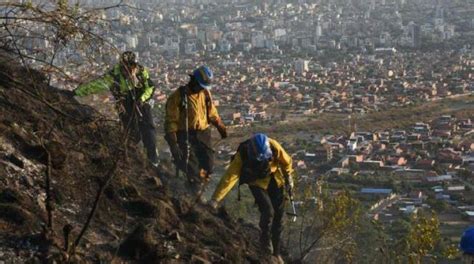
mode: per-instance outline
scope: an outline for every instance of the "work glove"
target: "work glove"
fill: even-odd
[[[290,175],[288,175],[288,186],[293,190],[295,187],[295,183],[292,176]]]
[[[216,208],[220,205],[219,204],[215,199],[211,199],[208,203],[209,206],[214,209],[218,209]]]
[[[288,173],[285,170],[284,175],[285,179],[285,183],[287,190],[286,190],[290,199],[293,199],[293,195],[294,185],[293,177]]]
[[[155,99],[151,98],[153,99],[149,99],[147,102],[147,104],[151,107],[149,108],[154,108],[155,103]]]
[[[294,188],[294,181],[292,176],[290,175],[289,174],[287,178],[288,182],[288,185],[291,190],[295,189]]]
[[[167,133],[165,136],[165,138],[169,145],[171,154],[172,154],[174,161],[176,165],[180,165],[182,162],[184,158],[184,156],[180,149],[178,144],[177,141],[177,137],[176,133]]]
[[[186,167],[185,161],[185,157],[181,150],[177,144],[175,144],[170,146],[170,150],[172,154],[174,161],[175,165],[180,169],[184,171],[185,171]]]
[[[179,144],[174,144],[170,145],[170,150],[173,157],[176,163],[177,162],[181,162],[184,158],[184,156],[181,151],[178,145]]]
[[[215,122],[215,125],[222,139],[224,139],[228,137],[227,130],[225,124],[221,121],[223,120],[219,119]]]

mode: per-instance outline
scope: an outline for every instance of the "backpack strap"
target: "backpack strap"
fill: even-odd
[[[122,81],[126,78],[122,76],[122,74],[121,69],[119,65],[116,65],[114,68],[109,71],[109,74],[113,77],[114,81],[114,84],[111,90],[111,91],[114,96],[114,97],[119,98],[123,96],[121,89]],[[128,90],[128,91],[132,96],[133,101],[137,98],[135,89]],[[142,66],[138,66],[142,68],[138,69],[141,71],[143,70]],[[139,80],[140,82],[144,79],[140,77]],[[138,75],[138,76],[142,75],[142,71]],[[127,82],[126,79],[125,82]]]
[[[237,150],[237,152],[233,157],[232,159],[235,158],[235,155],[240,155],[242,163],[242,167],[243,166],[247,165],[245,163],[248,158],[248,148],[249,140],[247,140],[239,144],[239,146]],[[241,180],[241,177],[239,177],[238,189],[238,193],[237,200],[240,201],[241,199],[241,195],[240,186],[243,184]],[[240,176],[242,176],[241,174]]]
[[[277,150],[276,149],[269,141],[271,152],[272,150],[272,160],[275,159]]]
[[[189,123],[188,117],[189,119],[188,112],[188,103],[187,86],[182,86],[177,89],[179,89],[180,97],[180,113],[184,119],[185,121],[187,144],[189,144],[188,139],[189,141],[189,127]]]
[[[188,102],[186,91],[186,86],[182,86],[178,88],[179,90],[181,100],[180,101],[180,105],[182,109],[187,109],[187,100]]]
[[[207,120],[210,125],[211,121],[210,119],[209,114],[211,112],[213,101],[212,102],[212,97],[209,90],[208,89],[204,89],[205,98],[206,110],[206,114]]]

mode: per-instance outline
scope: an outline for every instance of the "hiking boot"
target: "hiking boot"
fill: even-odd
[[[284,264],[285,263],[281,255],[276,255],[274,256],[276,259],[276,263],[280,264]]]
[[[280,255],[280,237],[277,235],[272,235],[272,240],[273,252],[274,256],[276,256]]]
[[[260,249],[263,254],[268,255],[272,255],[273,253],[273,247],[271,242],[269,238],[262,237],[260,240]]]
[[[154,155],[149,153],[147,153],[148,163],[149,161],[150,165],[152,165],[153,168],[157,169],[159,167],[160,161],[157,154],[156,155],[156,151]]]

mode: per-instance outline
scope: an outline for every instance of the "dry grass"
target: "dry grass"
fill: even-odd
[[[472,118],[474,115],[474,95],[469,95],[456,98],[445,99],[401,108],[394,108],[384,111],[371,113],[357,116],[357,126],[358,130],[374,131],[398,128],[405,128],[417,122],[427,122],[436,118],[442,115],[453,115],[459,118]],[[275,134],[283,136],[288,136],[295,135],[296,132],[303,132],[323,134],[327,133],[342,134],[347,134],[349,130],[349,123],[346,115],[325,113],[304,121],[282,123],[265,128],[266,131],[271,131]]]

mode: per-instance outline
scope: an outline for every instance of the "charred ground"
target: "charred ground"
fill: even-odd
[[[126,141],[119,123],[99,114],[91,108],[80,104],[65,95],[58,89],[48,86],[46,77],[37,71],[22,67],[8,56],[0,55],[0,260],[7,260],[14,263],[33,262],[67,262],[81,263],[96,262],[119,263],[123,262],[160,263],[272,263],[273,259],[263,260],[257,252],[258,230],[254,227],[231,218],[222,207],[217,213],[183,196],[176,195],[179,184],[163,185],[161,181],[175,177],[164,170],[157,171],[149,167],[140,146]],[[97,211],[82,239],[77,240],[92,208],[100,187],[107,183],[110,175],[112,179],[102,194]],[[46,193],[50,184],[50,196]]]

